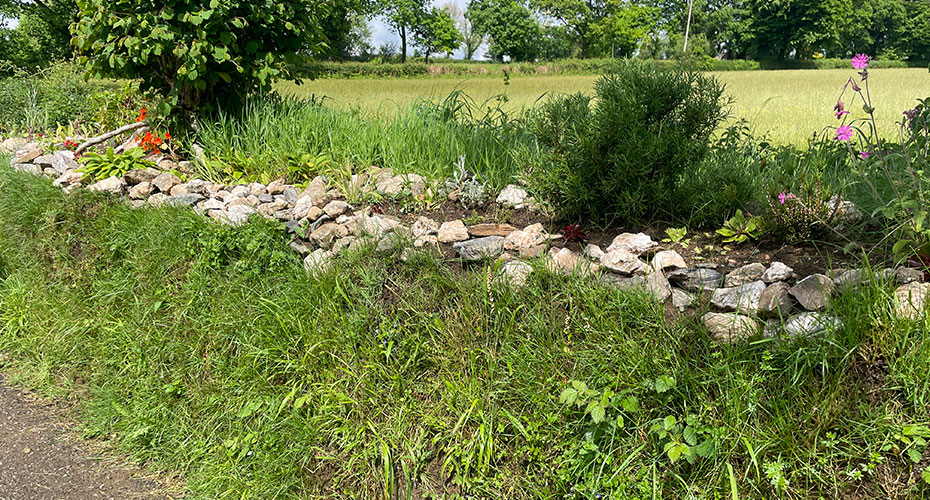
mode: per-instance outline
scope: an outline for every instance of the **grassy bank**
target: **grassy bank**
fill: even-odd
[[[877,283],[834,301],[833,310],[847,326],[835,334],[783,342],[764,340],[735,346],[716,345],[692,318],[666,319],[664,309],[646,297],[538,270],[521,291],[489,284],[484,265],[458,271],[426,255],[407,262],[366,249],[340,257],[331,271],[313,277],[305,273],[277,226],[257,220],[237,230],[215,225],[186,210],[132,209],[105,197],[83,193],[66,197],[44,180],[0,169],[0,349],[11,356],[4,364],[28,384],[78,400],[88,435],[111,436],[124,450],[156,467],[183,471],[193,498],[683,498],[919,498],[929,492],[919,477],[930,454],[912,441],[930,423],[930,339],[927,324],[893,320],[888,307],[889,288]],[[573,380],[588,386],[579,399],[603,403],[604,419],[558,400]]]
[[[548,94],[591,92],[596,76],[567,76],[521,77],[513,76],[506,81],[502,78],[384,79],[323,79],[307,82],[299,87],[289,83],[281,83],[278,88],[283,94],[305,96],[312,95],[328,97],[326,104],[339,109],[356,109],[367,115],[391,116],[398,114],[420,98],[442,99],[455,89],[462,90],[479,103],[502,93],[508,97],[503,109],[514,111],[531,107]],[[797,70],[718,72],[712,74],[727,86],[727,93],[734,98],[732,117],[748,119],[758,134],[768,134],[775,143],[803,144],[813,134],[835,124],[832,107],[846,79],[856,73],[851,69],[833,69],[819,71]],[[897,132],[895,122],[901,119],[901,111],[915,107],[917,97],[930,96],[930,76],[926,69],[876,69],[870,73],[873,102],[879,103],[877,114],[881,130],[886,136]]]

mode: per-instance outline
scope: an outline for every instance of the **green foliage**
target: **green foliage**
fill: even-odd
[[[331,270],[310,277],[275,224],[254,218],[238,229],[218,226],[190,210],[141,208],[81,190],[66,196],[47,179],[11,171],[0,161],[0,344],[5,366],[34,388],[75,400],[88,436],[103,436],[136,458],[159,469],[180,471],[191,498],[310,498],[407,497],[540,498],[720,498],[732,463],[742,498],[834,497],[853,490],[877,499],[893,487],[905,498],[923,498],[928,493],[910,454],[930,419],[930,342],[927,319],[899,322],[888,306],[894,288],[877,282],[837,296],[828,307],[845,325],[842,330],[819,336],[728,345],[715,344],[690,318],[672,319],[649,296],[617,290],[580,277],[550,274],[540,265],[523,289],[488,287],[486,270],[450,269],[436,256],[417,254],[408,262],[377,256],[372,248],[342,252]],[[558,400],[571,381],[585,381],[572,405]],[[865,356],[881,364],[882,378],[865,368]],[[845,473],[865,469],[861,483]]]
[[[686,227],[678,228],[672,228],[670,227],[665,230],[667,237],[661,241],[680,245],[687,249],[690,244],[691,238],[686,238],[688,231]]]
[[[534,164],[527,176],[537,193],[554,205],[564,218],[580,218],[594,221],[629,223],[660,215],[674,205],[672,197],[680,176],[701,162],[709,148],[709,136],[724,117],[723,87],[712,78],[682,69],[665,70],[647,63],[627,61],[595,83],[596,99],[580,94],[554,99],[544,104],[535,117],[533,128],[539,142],[547,150],[544,159]]]
[[[377,0],[377,4],[380,12],[385,18],[390,26],[401,37],[401,46],[400,50],[401,62],[406,62],[407,58],[407,54],[408,36],[412,34],[415,28],[421,20],[426,9],[426,4],[425,0]]]
[[[34,72],[18,71],[12,76],[0,79],[0,131],[34,133],[60,125],[75,124],[88,124],[95,128],[100,118],[101,96],[110,95],[120,102],[134,94],[131,89],[119,90],[120,86],[112,82],[97,80],[85,80],[77,67],[69,64],[61,63]]]
[[[132,148],[125,152],[116,154],[110,146],[103,155],[93,152],[87,152],[79,160],[84,166],[79,169],[87,178],[89,182],[93,182],[111,177],[121,177],[131,170],[154,167],[155,163],[145,158],[145,152],[140,148]]]
[[[759,219],[752,216],[746,217],[741,210],[737,210],[734,216],[726,221],[723,227],[717,230],[716,233],[723,238],[723,243],[732,243],[741,244],[753,239],[757,239],[761,236],[762,232]]]
[[[416,43],[424,51],[426,64],[429,64],[429,56],[433,53],[450,53],[458,49],[462,42],[462,37],[455,26],[455,22],[445,10],[435,7],[423,13],[413,31]]]
[[[516,0],[473,0],[469,5],[466,15],[473,25],[476,32],[486,35],[489,39],[489,53],[494,59],[502,60],[505,55],[516,61],[533,61],[539,52],[537,41],[541,35],[541,27],[528,8]]]
[[[165,115],[182,111],[195,112],[218,105],[238,102],[248,94],[268,90],[275,79],[291,77],[291,65],[297,62],[297,53],[303,51],[316,52],[322,37],[317,17],[324,7],[319,3],[306,0],[252,2],[236,0],[177,0],[155,6],[148,0],[79,0],[80,20],[74,27],[74,42],[88,71],[95,76],[139,78],[142,91],[163,95],[165,109],[159,110]]]
[[[19,21],[14,29],[4,29],[0,23],[0,62],[0,75],[8,73],[7,68],[33,70],[50,65],[55,61],[68,60],[72,54],[70,39],[69,25],[74,21],[77,10],[74,0],[50,0],[41,2],[14,2],[14,9],[4,9],[0,4],[0,18],[14,18]]]
[[[294,99],[252,99],[239,111],[217,113],[215,121],[201,123],[198,141],[213,155],[203,166],[205,175],[218,180],[228,178],[271,181],[282,176],[299,183],[321,173],[322,166],[351,166],[354,173],[365,172],[370,166],[389,167],[398,172],[414,172],[435,180],[443,179],[453,174],[455,166],[461,157],[466,171],[477,175],[497,191],[512,182],[520,167],[512,153],[518,149],[535,156],[536,146],[520,115],[513,115],[503,110],[501,101],[475,103],[459,90],[440,102],[421,101],[403,111],[394,119],[381,121],[356,112],[338,111],[323,105],[318,101],[301,101]],[[316,167],[308,170],[306,163],[314,159]]]

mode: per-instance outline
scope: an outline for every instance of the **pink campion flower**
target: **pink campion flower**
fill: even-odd
[[[859,151],[859,157],[863,160],[864,160],[868,159],[871,155],[871,153],[867,151]]]
[[[843,141],[849,141],[853,137],[854,133],[852,128],[848,125],[844,125],[837,128],[836,135],[836,139]]]
[[[778,199],[780,203],[780,204],[784,205],[786,202],[797,198],[795,194],[782,192],[778,195]]]
[[[853,57],[852,64],[853,68],[859,70],[863,70],[867,68],[869,63],[870,58],[865,54],[860,53]]]
[[[912,110],[907,110],[903,112],[907,120],[912,120],[916,117],[917,111],[916,109],[910,109]]]
[[[850,113],[844,109],[844,105],[842,101],[838,100],[834,108],[834,112],[837,119],[841,119],[842,116]]]

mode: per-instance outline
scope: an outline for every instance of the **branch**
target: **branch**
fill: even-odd
[[[135,122],[121,127],[115,130],[111,131],[90,139],[83,143],[76,149],[75,153],[79,155],[90,147],[105,142],[111,138],[127,132],[135,130],[139,128],[148,126],[147,122]]]

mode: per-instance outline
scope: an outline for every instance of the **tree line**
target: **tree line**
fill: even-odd
[[[332,0],[316,5],[313,11],[321,42],[313,47],[313,57],[331,60],[364,59],[379,56],[405,60],[410,49],[425,59],[461,50],[466,59],[489,57],[496,60],[530,61],[568,58],[621,57],[639,56],[644,58],[713,57],[728,59],[780,60],[846,56],[864,52],[881,59],[930,60],[930,0],[875,0],[860,3],[849,0],[471,0],[464,9],[452,1],[437,7],[428,0]],[[34,67],[73,55],[70,27],[78,21],[80,0],[0,0],[0,66]],[[397,42],[373,48],[369,21],[376,17],[384,19],[397,36]],[[296,6],[303,3],[291,0],[271,2]]]

